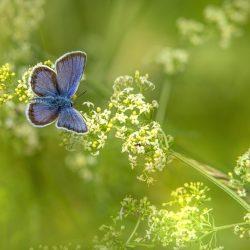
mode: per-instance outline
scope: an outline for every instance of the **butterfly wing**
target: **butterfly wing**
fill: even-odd
[[[35,66],[30,76],[29,81],[30,86],[34,93],[39,96],[55,96],[59,94],[57,85],[57,79],[55,71],[54,71],[50,68],[46,66]]]
[[[56,125],[58,128],[62,128],[67,130],[72,131],[76,133],[86,133],[88,130],[85,122],[83,118],[79,112],[73,108],[72,107],[68,107],[61,110],[60,111],[58,119]]]
[[[73,97],[77,90],[81,79],[83,75],[87,57],[85,53],[83,52],[78,51],[74,52],[71,52],[66,54],[59,58],[56,62],[56,67],[58,86],[59,91],[61,95],[65,96],[69,99]]]
[[[50,124],[56,120],[58,116],[59,112],[58,108],[57,108],[49,103],[46,102],[46,100],[41,100],[43,101],[38,103],[34,102],[33,102],[29,104],[28,105],[26,112],[27,117],[31,124],[35,126],[40,127],[46,126]]]

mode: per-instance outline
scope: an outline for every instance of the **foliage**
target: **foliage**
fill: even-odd
[[[159,75],[163,77],[162,87],[150,81],[148,75],[141,75],[137,70],[133,76],[127,75],[117,77],[113,85],[113,93],[107,97],[107,92],[86,73],[87,79],[109,101],[103,106],[98,97],[92,101],[85,101],[79,109],[86,121],[89,131],[87,135],[79,135],[65,131],[60,134],[61,146],[66,149],[61,157],[67,168],[81,177],[81,181],[90,192],[90,200],[96,200],[97,213],[100,217],[112,213],[114,205],[106,197],[99,199],[103,193],[105,176],[101,181],[93,166],[100,168],[101,151],[112,150],[105,166],[109,165],[114,154],[110,141],[116,145],[117,161],[121,162],[119,153],[125,154],[129,158],[127,162],[137,175],[137,179],[147,184],[160,183],[156,174],[167,172],[166,167],[172,165],[178,166],[176,159],[199,172],[228,195],[246,211],[241,222],[216,226],[214,220],[216,211],[207,203],[213,199],[208,194],[209,188],[199,181],[187,183],[170,193],[170,200],[164,190],[164,202],[161,206],[153,204],[148,197],[155,186],[151,185],[149,189],[142,187],[144,194],[128,195],[120,202],[121,208],[115,216],[111,216],[111,223],[102,225],[98,236],[94,237],[94,249],[106,250],[160,248],[183,249],[197,247],[201,250],[220,250],[224,248],[217,242],[218,231],[230,230],[240,238],[248,238],[250,234],[249,176],[250,162],[250,149],[237,159],[235,168],[227,176],[218,169],[208,167],[175,151],[173,137],[164,131],[165,115],[172,83],[177,75],[184,72],[190,62],[190,58],[192,51],[188,44],[201,47],[219,36],[219,45],[224,48],[229,48],[234,38],[240,37],[243,33],[242,27],[247,23],[250,9],[249,0],[233,0],[224,2],[221,6],[209,5],[205,7],[202,22],[182,17],[176,21],[179,32],[186,45],[176,47],[164,46],[154,56],[152,63],[162,66]],[[54,144],[51,148],[44,141],[51,136],[53,143],[58,134],[47,134],[45,129],[46,136],[28,123],[24,115],[26,107],[33,95],[27,84],[33,67],[19,65],[19,60],[30,58],[30,54],[33,50],[31,38],[31,34],[36,31],[45,13],[43,9],[45,0],[21,0],[9,1],[3,0],[0,4],[0,24],[2,28],[0,36],[2,57],[13,63],[3,63],[0,67],[0,116],[1,140],[11,145],[6,152],[20,151],[19,156],[27,166],[32,166],[28,178],[34,182],[32,188],[36,198],[41,196],[40,178],[45,176],[34,168],[33,159],[37,159],[36,164],[44,153],[41,149],[49,148],[48,152],[52,155],[50,162],[45,156],[44,165],[53,165],[55,156],[49,150],[57,148]],[[11,219],[12,201],[9,201],[13,191],[17,189],[15,183],[10,189],[1,179],[0,188],[0,223],[6,225]],[[103,71],[107,70],[115,54],[120,39],[112,36],[110,40],[115,44],[105,65],[101,67]],[[80,249],[87,246],[76,245],[71,244],[54,246],[40,245],[37,249]],[[119,180],[124,176],[118,176],[115,194],[120,194],[130,189],[119,186]],[[64,177],[55,174],[55,183],[49,179],[49,187],[57,186]],[[114,6],[113,21],[117,18],[116,14],[122,9],[120,3]],[[78,215],[72,215],[73,220],[89,217],[81,211]],[[108,176],[115,175],[119,170],[111,165]],[[63,221],[56,221],[58,228],[67,231]],[[105,75],[109,72],[102,72],[97,80],[105,81]],[[42,63],[54,69],[54,64],[49,60]],[[77,208],[80,203],[76,197],[72,206]],[[8,171],[3,168],[3,180],[8,176]],[[138,188],[144,184],[136,183],[133,178],[132,182]],[[68,213],[67,199],[63,208]],[[128,18],[130,26],[136,18]],[[90,233],[88,229],[80,234],[84,237],[86,232]],[[144,11],[145,6],[137,5]],[[40,227],[37,224],[32,226],[36,229]],[[104,211],[104,201],[108,211]],[[6,234],[5,229],[1,229],[1,233]],[[13,236],[18,241],[18,233]],[[161,94],[155,99],[158,90]],[[144,198],[132,198],[138,195]],[[77,94],[73,99],[78,101]],[[69,171],[63,174],[68,177]],[[113,198],[113,190],[109,195]],[[75,197],[73,192],[69,198]],[[31,212],[36,211],[33,206]],[[90,210],[96,211],[91,206]]]

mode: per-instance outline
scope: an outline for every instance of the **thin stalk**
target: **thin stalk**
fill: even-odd
[[[204,176],[218,187],[228,194],[230,196],[246,210],[249,212],[250,212],[250,206],[246,201],[241,198],[232,190],[220,181],[206,172],[203,168],[198,162],[191,159],[181,154],[174,151],[171,151],[171,155],[175,157],[177,159],[181,161],[199,172]]]
[[[241,222],[243,223],[238,223],[226,225],[217,227],[214,228],[215,231],[219,231],[232,228],[236,226],[242,226],[250,224],[246,222]]]
[[[250,224],[246,222],[241,222],[243,223],[238,223],[226,225],[217,227],[215,227],[209,232],[200,237],[200,240],[204,238],[213,233],[217,233],[216,232],[232,228],[236,226],[242,226]]]
[[[156,246],[152,244],[143,243],[135,242],[130,244],[126,247],[130,248],[141,247],[148,248],[152,248]]]
[[[139,217],[135,226],[127,241],[126,240],[126,245],[127,247],[134,236],[140,224],[141,220],[141,218]]]
[[[163,124],[165,120],[165,117],[168,104],[171,88],[171,82],[169,80],[165,80],[163,83],[163,84],[160,96],[159,103],[159,107],[156,116],[156,120],[161,124]]]

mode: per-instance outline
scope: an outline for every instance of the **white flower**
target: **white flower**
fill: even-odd
[[[192,44],[197,45],[201,44],[203,42],[204,38],[204,32],[205,28],[204,24],[193,20],[191,20],[184,18],[179,18],[177,22],[177,26],[182,36],[190,41]]]
[[[188,54],[185,50],[181,49],[167,48],[163,48],[159,53],[157,57],[156,58],[156,62],[164,67],[164,70],[166,74],[173,75],[180,72],[184,70],[186,65],[188,62],[188,58],[189,58]]]
[[[94,108],[94,104],[92,102],[88,101],[84,102],[83,101],[83,105],[85,105],[89,108]]]
[[[128,116],[122,113],[116,113],[115,118],[117,120],[121,123],[125,123],[128,117]]]

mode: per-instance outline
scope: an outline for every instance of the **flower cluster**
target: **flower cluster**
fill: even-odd
[[[189,57],[187,51],[182,49],[178,49],[172,48],[166,47],[168,48],[163,48],[159,53],[156,58],[156,63],[157,63],[163,66],[164,70],[165,73],[169,75],[174,75],[184,70],[188,62]]]
[[[146,181],[149,185],[153,181],[153,177],[148,176],[156,171],[162,171],[166,165],[169,159],[168,155],[169,145],[171,140],[171,136],[165,141],[164,135],[159,124],[156,122],[151,122],[151,123],[141,127],[138,131],[133,132],[126,137],[122,147],[122,152],[128,152],[130,164],[132,168],[136,167],[138,161],[143,162],[144,168],[143,173],[137,178],[142,181]]]
[[[248,149],[248,151],[243,154],[243,155],[239,157],[236,163],[236,165],[234,169],[234,173],[230,172],[229,171],[230,183],[231,187],[237,189],[238,194],[243,197],[247,195],[246,194],[245,186],[250,183],[250,149]]]
[[[17,0],[13,1],[5,0],[1,0],[0,5],[0,24],[1,28],[0,39],[4,45],[4,50],[0,47],[5,53],[4,57],[5,56],[12,59],[18,59],[22,56],[26,56],[30,49],[29,39],[31,34],[37,27],[44,15],[43,11],[43,7],[45,3],[45,0]]]
[[[236,165],[236,167],[234,169],[234,173],[240,178],[243,183],[249,183],[250,181],[250,148],[248,151],[238,158]]]
[[[184,18],[181,18],[177,20],[177,26],[182,37],[188,40],[191,44],[196,45],[202,44],[204,39],[204,35],[205,25],[202,23],[197,21]]]
[[[123,240],[121,239],[122,237],[123,232],[125,228],[123,225],[119,226],[117,229],[116,220],[113,220],[114,226],[103,225],[98,229],[103,233],[103,237],[101,239],[96,236],[93,240],[94,245],[94,249],[103,250],[110,250],[108,249],[117,250],[123,250],[127,249],[125,248]]]
[[[232,39],[232,38],[237,37],[241,35],[241,31],[240,30],[237,26],[230,22],[229,21],[224,10],[220,7],[214,6],[208,6],[205,10],[205,19],[210,23],[215,24],[218,29],[220,33],[220,45],[225,48],[229,46]]]
[[[201,183],[186,183],[184,186],[171,193],[173,200],[164,205],[176,206],[178,211],[170,211],[165,209],[165,208],[157,210],[155,209],[149,217],[148,222],[147,238],[163,246],[174,245],[174,249],[180,249],[186,247],[191,242],[198,240],[203,235],[212,230],[213,226],[210,220],[210,209],[201,207],[209,198],[206,194],[209,189]]]
[[[191,243],[200,242],[200,249],[224,249],[204,240],[202,239],[213,233],[214,226],[212,222],[211,209],[204,207],[204,203],[211,199],[207,195],[208,188],[201,183],[186,183],[183,187],[179,188],[171,194],[172,200],[159,209],[151,204],[146,197],[139,200],[135,199],[130,196],[125,198],[121,203],[122,207],[117,216],[112,218],[113,223],[111,226],[103,225],[100,229],[104,236],[101,238],[95,237],[95,249],[126,249],[126,247],[134,247],[138,246],[145,247],[164,247],[168,246],[172,249],[182,249]],[[135,217],[137,222],[133,232],[127,240],[124,236],[127,231],[130,224],[127,225],[125,220],[131,217]],[[165,209],[167,204],[171,209]],[[142,222],[143,226],[139,229]]]
[[[200,182],[192,182],[188,183],[185,183],[184,186],[177,189],[171,193],[172,201],[166,204],[171,206],[176,205],[181,207],[190,206],[198,206],[202,205],[205,201],[210,201],[210,198],[206,195],[209,190],[208,187],[204,186],[204,184]]]
[[[119,212],[116,217],[111,217],[112,221],[112,225],[102,225],[99,229],[103,235],[100,237],[95,236],[94,241],[94,248],[99,250],[106,249],[112,249],[116,250],[127,249],[126,246],[133,246],[130,241],[124,239],[125,230],[127,226],[124,220],[131,216],[140,219],[137,221],[138,225],[141,221],[147,221],[148,216],[151,214],[154,208],[149,201],[147,197],[145,197],[139,200],[135,199],[130,196],[127,197],[125,197],[121,203],[121,208]],[[139,242],[144,242],[146,237],[138,237],[132,241]]]
[[[154,89],[154,84],[149,81],[147,76],[141,76],[137,71],[134,77],[128,76],[118,77],[115,81],[113,88],[114,92],[110,99],[106,109],[102,109],[99,107],[95,108],[93,104],[88,102],[83,104],[89,108],[89,112],[82,112],[89,130],[88,134],[84,136],[63,132],[63,137],[62,144],[68,149],[74,149],[78,146],[82,146],[94,155],[98,155],[100,150],[104,147],[110,133],[114,130],[115,137],[122,140],[122,151],[127,153],[131,167],[134,168],[139,165],[144,166],[143,173],[137,178],[148,183],[152,183],[153,179],[149,175],[156,171],[160,171],[165,167],[168,160],[168,151],[171,141],[171,137],[164,135],[159,124],[152,121],[152,113],[158,106],[157,101],[147,102],[143,93],[149,89]]]
[[[88,181],[93,181],[93,180],[95,177],[93,173],[89,168],[94,166],[96,162],[96,158],[90,155],[85,155],[81,153],[83,152],[69,152],[71,153],[67,155],[65,159],[66,166],[70,167],[68,168],[70,169],[78,174],[83,180]]]
[[[211,5],[207,6],[204,11],[204,22],[198,22],[194,20],[186,19],[182,18],[177,21],[177,26],[179,30],[181,35],[193,45],[198,45],[202,43],[209,38],[209,35],[219,32],[220,36],[220,43],[221,47],[226,48],[230,45],[232,39],[241,35],[242,33],[240,26],[245,24],[248,20],[250,9],[250,4],[248,0],[227,0],[221,6]],[[211,28],[211,24],[216,28],[209,29]]]
[[[26,71],[25,71],[21,79],[19,81],[18,79],[18,84],[15,89],[15,95],[17,98],[19,102],[25,103],[27,104],[32,96],[32,93],[30,89],[29,88],[28,84],[28,80],[32,71],[32,68],[30,68]]]
[[[247,21],[250,9],[250,6],[248,0],[234,0],[232,1],[227,1],[220,7],[211,5],[206,8],[204,13],[205,19],[208,23],[215,24],[218,29],[220,33],[220,45],[225,48],[229,46],[233,38],[241,35],[241,30],[239,26],[244,24]]]
[[[233,1],[225,1],[223,8],[229,20],[235,23],[241,24],[245,24],[248,20],[250,8],[250,2],[247,0],[235,0]]]
[[[250,213],[247,213],[244,217],[244,223],[241,223],[241,225],[236,225],[234,228],[234,233],[241,238],[248,237],[249,239],[250,235]]]
[[[90,110],[89,114],[85,113],[84,114],[89,132],[87,140],[83,142],[86,149],[93,153],[95,155],[99,154],[99,150],[103,148],[104,148],[108,135],[113,125],[111,119],[111,112],[108,108],[103,110],[99,107],[95,108],[97,109]]]
[[[11,71],[10,66],[10,64],[6,63],[0,67],[0,105],[4,104],[5,103],[13,98],[13,96],[11,93],[7,93],[9,92],[9,88],[12,83],[13,78],[15,75],[15,73]]]
[[[145,197],[139,200],[133,199],[132,196],[126,196],[121,203],[121,208],[118,215],[117,219],[121,220],[131,215],[134,216],[140,217],[140,220],[144,220],[152,213],[152,209],[154,209],[147,197]]]
[[[200,250],[224,250],[224,246],[218,246],[212,247],[211,244],[201,244],[200,246]]]
[[[104,147],[110,131],[112,127],[111,116],[111,111],[108,109],[101,110],[100,107],[95,108],[93,103],[85,102],[84,105],[88,107],[89,111],[87,112],[81,112],[85,119],[88,129],[88,134],[83,136],[81,135],[70,133],[66,131],[62,132],[63,134],[63,139],[61,145],[65,147],[68,150],[73,151],[79,148],[83,148],[88,151],[94,156],[99,155],[100,150]]]

